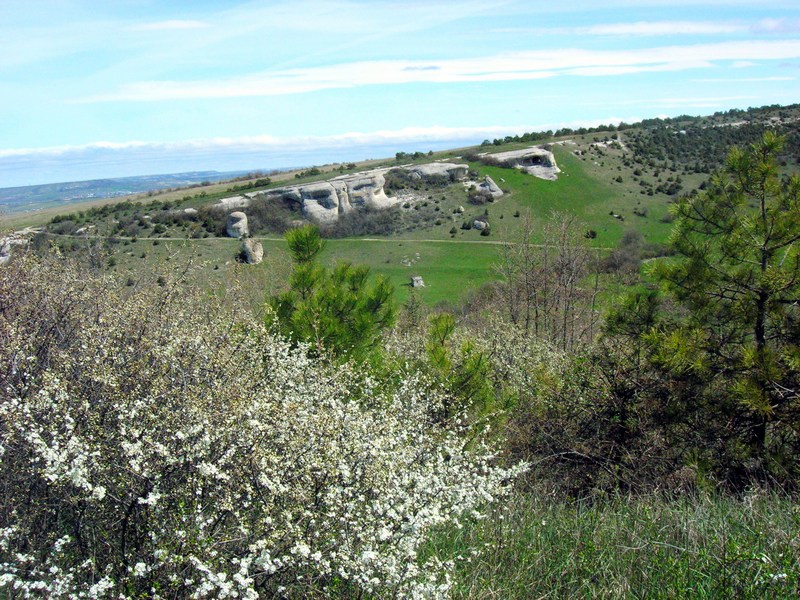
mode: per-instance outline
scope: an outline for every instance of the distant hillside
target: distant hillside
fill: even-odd
[[[137,179],[150,183],[150,189],[171,187],[173,191],[140,194],[123,198],[80,202],[76,183],[50,187],[73,199],[69,205],[57,204],[36,213],[13,215],[7,222],[17,229],[40,227],[41,231],[31,239],[32,246],[44,252],[54,244],[67,254],[92,256],[132,281],[146,273],[159,272],[179,256],[207,265],[197,273],[197,283],[206,289],[222,289],[240,270],[241,242],[228,231],[229,214],[234,211],[245,211],[248,235],[263,244],[264,264],[248,270],[252,277],[254,302],[263,300],[264,291],[282,280],[274,275],[286,266],[284,232],[309,218],[305,199],[331,210],[342,203],[332,192],[345,189],[357,199],[369,188],[393,201],[380,211],[356,201],[336,219],[322,224],[322,234],[330,241],[322,260],[360,263],[389,278],[401,302],[409,296],[411,276],[422,277],[426,286],[416,293],[427,304],[456,301],[497,278],[496,266],[504,243],[525,238],[536,244],[552,244],[554,223],[573,222],[577,241],[595,249],[615,276],[634,281],[643,262],[668,254],[674,202],[706,190],[713,172],[719,169],[731,148],[757,142],[768,128],[786,137],[786,145],[777,158],[782,177],[800,171],[800,104],[727,111],[704,117],[684,116],[625,124],[532,133],[485,141],[479,146],[439,152],[397,152],[394,157],[369,162],[332,164],[248,179],[220,173],[198,173]],[[484,158],[485,154],[518,153],[534,146],[552,153],[560,172],[556,181],[545,180]],[[408,167],[430,169],[452,163],[468,173],[463,179],[415,177]],[[230,179],[190,190],[177,188],[182,181],[211,180]],[[495,195],[479,193],[490,182],[497,189]]]
[[[201,185],[206,182],[210,183],[245,175],[245,171],[226,172],[210,171],[198,171],[194,172],[116,178],[4,188],[0,188],[0,207],[8,213],[15,213],[38,210],[51,207],[97,199],[110,198],[171,188],[180,188]]]

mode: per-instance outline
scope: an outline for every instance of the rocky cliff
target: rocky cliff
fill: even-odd
[[[387,196],[384,189],[385,181],[384,174],[391,169],[384,168],[350,175],[344,175],[325,181],[288,186],[250,194],[223,199],[216,205],[227,210],[234,208],[245,208],[252,199],[260,196],[268,198],[278,198],[300,204],[303,214],[307,219],[322,224],[335,223],[343,213],[364,208],[383,209],[397,204],[401,200]],[[410,172],[412,179],[428,179],[445,177],[452,181],[459,181],[468,175],[468,166],[463,164],[445,163],[430,163],[430,164],[399,167]]]

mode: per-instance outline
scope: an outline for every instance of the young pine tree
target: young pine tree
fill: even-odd
[[[676,205],[672,243],[681,258],[661,264],[656,271],[677,300],[688,309],[689,319],[682,327],[664,334],[660,344],[662,361],[675,372],[683,371],[701,375],[709,384],[705,391],[718,413],[712,417],[727,424],[724,429],[737,438],[749,458],[764,458],[796,444],[800,415],[798,403],[800,364],[800,212],[800,178],[781,178],[777,158],[785,141],[769,131],[760,141],[746,149],[737,148],[730,152],[724,170],[714,176],[708,190],[692,198],[685,198]]]
[[[295,267],[289,282],[289,290],[268,300],[272,312],[271,317],[280,332],[295,341],[305,341],[338,357],[362,360],[378,345],[382,331],[393,324],[396,313],[393,301],[393,288],[385,277],[379,276],[370,284],[368,268],[342,262],[332,269],[322,266],[317,260],[324,246],[317,227],[308,226],[287,231],[286,237]]]

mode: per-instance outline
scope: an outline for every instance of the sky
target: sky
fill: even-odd
[[[316,1],[114,0],[1,0],[0,5],[0,149],[0,187],[123,176],[203,170],[247,170],[280,168],[391,156],[397,151],[428,151],[479,143],[484,139],[526,132],[681,115],[703,115],[723,110],[800,102],[800,0],[568,0]]]

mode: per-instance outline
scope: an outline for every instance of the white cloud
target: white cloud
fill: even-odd
[[[736,23],[714,22],[680,21],[642,21],[630,23],[602,24],[582,28],[582,35],[629,36],[713,35],[739,33],[747,30],[746,26]]]
[[[492,30],[499,33],[530,33],[538,35],[590,36],[666,36],[689,35],[716,35],[742,33],[748,31],[748,25],[736,22],[678,21],[639,21],[635,22],[598,24],[589,26],[559,27],[509,28]]]
[[[516,27],[493,29],[494,33],[527,33],[537,35],[583,36],[628,37],[655,37],[659,36],[704,35],[765,34],[791,34],[800,32],[800,19],[774,18],[767,18],[754,22],[741,20],[721,21],[690,21],[686,20],[644,21],[613,23],[603,23],[586,26],[548,27]]]
[[[736,95],[738,96],[715,97],[676,97],[655,99],[651,101],[651,106],[670,107],[716,108],[722,106],[728,106],[756,100],[758,100],[758,96],[746,95]]]
[[[268,135],[188,140],[175,142],[141,141],[114,142],[102,141],[79,145],[69,145],[35,148],[0,149],[0,160],[14,158],[57,158],[66,156],[93,155],[100,153],[173,152],[220,152],[240,150],[254,151],[285,150],[301,151],[315,149],[333,149],[350,146],[365,146],[388,143],[427,142],[448,139],[471,139],[483,136],[491,137],[529,130],[522,127],[504,126],[469,127],[459,128],[434,126],[430,127],[411,127],[395,130],[382,130],[371,132],[350,132],[328,136],[305,136],[279,137]]]
[[[761,19],[751,27],[752,31],[756,33],[783,34],[792,34],[800,32],[800,19],[775,18]]]
[[[771,76],[767,77],[735,78],[703,78],[691,79],[695,82],[710,83],[739,83],[762,82],[793,81],[797,78],[794,77],[786,76]]]
[[[141,31],[154,31],[199,29],[209,27],[209,24],[205,22],[196,20],[166,20],[157,22],[145,23],[131,26],[131,29]]]
[[[674,71],[705,68],[718,61],[786,60],[800,57],[800,40],[752,40],[707,44],[657,47],[620,51],[594,51],[578,49],[554,49],[545,51],[517,52],[475,58],[415,61],[407,60],[364,61],[306,68],[270,71],[222,80],[170,81],[144,81],[127,84],[110,93],[75,100],[79,102],[181,100],[201,98],[221,98],[286,95],[340,88],[350,88],[368,85],[397,85],[413,83],[444,83],[531,80],[563,75],[582,76],[604,76],[657,71]]]
[[[640,117],[612,117],[597,119],[533,125],[492,125],[473,127],[447,127],[441,126],[415,127],[367,132],[348,132],[326,136],[299,136],[283,137],[264,135],[187,140],[174,142],[142,141],[138,140],[122,142],[99,141],[86,144],[32,148],[0,149],[0,160],[19,158],[32,158],[49,159],[72,156],[120,153],[155,152],[183,153],[208,152],[245,151],[257,152],[275,150],[303,151],[321,149],[335,150],[340,148],[392,144],[419,143],[478,140],[565,127],[575,128],[596,126],[601,124],[639,121]]]

